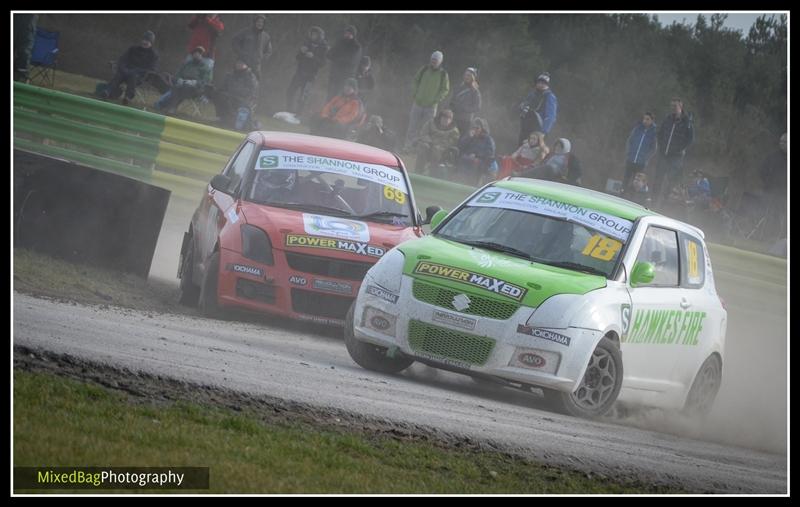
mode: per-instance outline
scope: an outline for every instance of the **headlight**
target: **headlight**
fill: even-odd
[[[400,291],[403,268],[405,260],[403,253],[395,248],[384,255],[368,272],[368,276],[377,284],[388,290],[396,293]]]
[[[241,225],[242,249],[242,255],[247,258],[269,265],[274,265],[271,242],[266,232],[254,226],[247,224]]]
[[[567,328],[578,310],[580,309],[583,296],[570,294],[557,294],[547,299],[536,309],[526,323],[530,327],[563,329]]]

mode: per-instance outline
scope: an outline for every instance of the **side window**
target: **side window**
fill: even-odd
[[[646,234],[635,262],[648,262],[654,264],[654,278],[648,286],[675,287],[679,285],[679,257],[677,236],[674,231],[658,227],[650,226]]]
[[[690,288],[702,288],[705,281],[705,270],[706,262],[704,249],[701,242],[698,239],[686,234],[680,233],[681,245],[681,254],[682,258],[681,267],[681,285]]]
[[[247,142],[238,153],[236,157],[226,170],[224,174],[231,178],[231,184],[228,191],[232,192],[235,191],[244,176],[255,149],[255,144],[252,142]]]

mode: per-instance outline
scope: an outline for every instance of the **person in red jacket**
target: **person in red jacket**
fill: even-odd
[[[353,77],[346,80],[341,94],[334,97],[324,106],[320,114],[312,119],[311,134],[344,139],[352,127],[357,127],[364,118],[365,114],[363,104],[358,96],[358,83]]]
[[[187,47],[187,63],[191,58],[191,53],[196,47],[201,46],[206,49],[203,58],[209,69],[213,72],[215,56],[215,46],[217,37],[222,34],[225,26],[217,14],[199,14],[193,16],[187,25],[191,30],[191,35]]]

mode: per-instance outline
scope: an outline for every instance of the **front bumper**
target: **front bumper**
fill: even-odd
[[[414,278],[403,274],[399,292],[394,294],[375,289],[377,284],[368,273],[363,282],[356,301],[354,316],[354,335],[360,340],[389,348],[397,348],[404,354],[451,370],[495,376],[512,382],[572,392],[576,389],[588,363],[591,353],[603,335],[600,331],[575,328],[544,330],[533,330],[526,325],[535,308],[520,306],[508,319],[498,319],[464,313],[418,300],[413,293]],[[425,284],[436,284],[424,279]]]
[[[242,256],[239,252],[221,249],[218,291],[218,301],[220,306],[314,322],[327,325],[343,326],[345,316],[361,285],[361,281],[339,277],[316,274],[292,268],[287,260],[286,250],[273,249],[274,265],[265,265]]]

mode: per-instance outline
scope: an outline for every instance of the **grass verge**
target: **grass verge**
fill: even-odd
[[[161,404],[133,402],[127,394],[45,373],[14,370],[14,466],[210,466],[210,491],[216,493],[624,493],[668,492],[645,486],[617,484],[609,480],[540,465],[498,453],[444,449],[430,443],[400,441],[387,437],[317,428],[310,425],[275,424],[261,420],[256,414],[181,402]],[[70,491],[46,490],[50,493]]]

